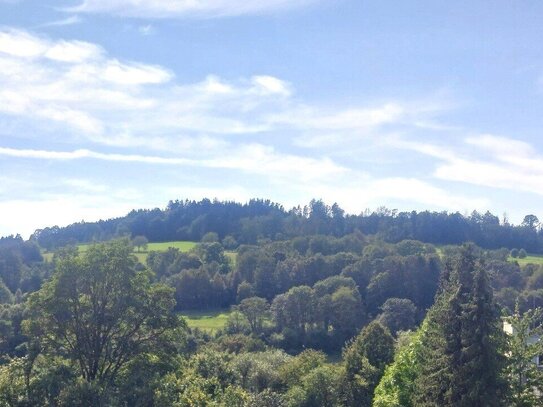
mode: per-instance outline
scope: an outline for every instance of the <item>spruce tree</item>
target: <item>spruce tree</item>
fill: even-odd
[[[505,385],[501,377],[504,362],[503,335],[496,307],[493,301],[492,294],[487,275],[482,266],[476,259],[473,245],[465,245],[455,262],[446,267],[439,292],[434,305],[427,315],[428,330],[422,339],[424,343],[421,368],[416,383],[417,392],[415,396],[414,405],[421,406],[499,406],[505,403]]]

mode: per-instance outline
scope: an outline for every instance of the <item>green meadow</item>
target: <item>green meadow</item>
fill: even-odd
[[[520,259],[522,258],[514,258],[510,256],[508,260],[512,262],[517,262],[520,266],[524,266],[528,264],[543,265],[543,255],[528,255],[527,257]]]
[[[210,333],[213,333],[220,329],[224,328],[230,312],[229,310],[222,309],[220,310],[190,311],[184,311],[180,313],[185,319],[190,328],[197,328]]]
[[[142,264],[145,264],[149,252],[154,251],[162,252],[166,251],[170,248],[176,248],[183,252],[187,252],[194,248],[199,242],[187,241],[171,241],[169,242],[148,243],[147,248],[140,251],[134,248],[134,254]],[[232,251],[226,251],[225,254],[231,261],[233,266],[235,265],[236,259],[236,253]],[[85,253],[92,244],[93,243],[84,244],[76,245],[80,253]],[[50,252],[42,252],[45,261],[51,261],[54,253]]]

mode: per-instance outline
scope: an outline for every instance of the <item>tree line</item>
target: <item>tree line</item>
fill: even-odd
[[[282,240],[298,236],[319,234],[340,237],[358,230],[367,235],[376,235],[384,241],[393,243],[408,239],[439,245],[456,244],[471,241],[484,249],[497,249],[501,247],[523,249],[531,253],[543,253],[543,237],[538,218],[534,215],[527,215],[520,225],[512,225],[504,215],[503,220],[488,212],[481,214],[477,212],[467,215],[456,213],[422,211],[400,212],[383,208],[358,214],[348,214],[336,204],[330,206],[319,200],[312,200],[308,205],[287,210],[280,205],[267,200],[254,199],[244,204],[235,202],[204,199],[200,201],[170,201],[165,209],[135,210],[123,217],[95,222],[79,222],[66,227],[55,226],[37,230],[32,237],[41,247],[51,250],[71,244],[104,241],[123,236],[144,236],[154,242],[181,240],[200,241],[207,232],[214,232],[230,246],[240,244],[255,244],[261,239]]]

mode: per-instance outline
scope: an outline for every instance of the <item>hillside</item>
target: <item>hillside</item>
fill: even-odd
[[[538,218],[528,214],[521,225],[506,224],[490,213],[481,214],[474,212],[467,217],[459,213],[435,212],[399,212],[382,208],[373,212],[367,211],[359,215],[347,214],[336,204],[330,206],[319,200],[312,200],[307,206],[294,208],[287,211],[283,207],[268,200],[254,199],[245,204],[225,201],[211,201],[206,199],[201,201],[171,201],[165,209],[133,210],[124,217],[87,223],[83,222],[63,227],[54,226],[35,231],[31,238],[43,248],[49,250],[68,245],[110,240],[115,237],[144,235],[152,242],[183,241],[199,241],[208,231],[217,233],[221,241],[226,237],[240,244],[254,244],[261,239],[280,240],[318,234],[339,237],[358,231],[366,235],[371,235],[390,243],[410,239],[438,245],[457,244],[470,241],[485,249],[513,248],[524,249],[530,253],[543,253],[543,232],[538,227]]]

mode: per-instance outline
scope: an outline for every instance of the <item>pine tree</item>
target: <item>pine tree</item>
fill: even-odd
[[[421,406],[499,406],[504,404],[505,394],[505,384],[501,378],[504,361],[503,334],[486,272],[476,260],[473,245],[466,245],[455,263],[446,267],[440,290],[434,305],[427,315],[428,330],[423,338],[424,348],[422,358],[423,362],[416,383],[417,392],[415,396],[414,405]]]
[[[504,403],[505,395],[505,385],[501,375],[505,363],[504,348],[504,335],[497,310],[493,302],[491,290],[486,272],[470,258],[463,273],[470,271],[467,282],[470,286],[459,290],[463,294],[457,299],[465,301],[458,303],[460,324],[460,348],[455,350],[455,355],[458,355],[457,364],[452,370],[451,402],[456,406],[498,406]]]

